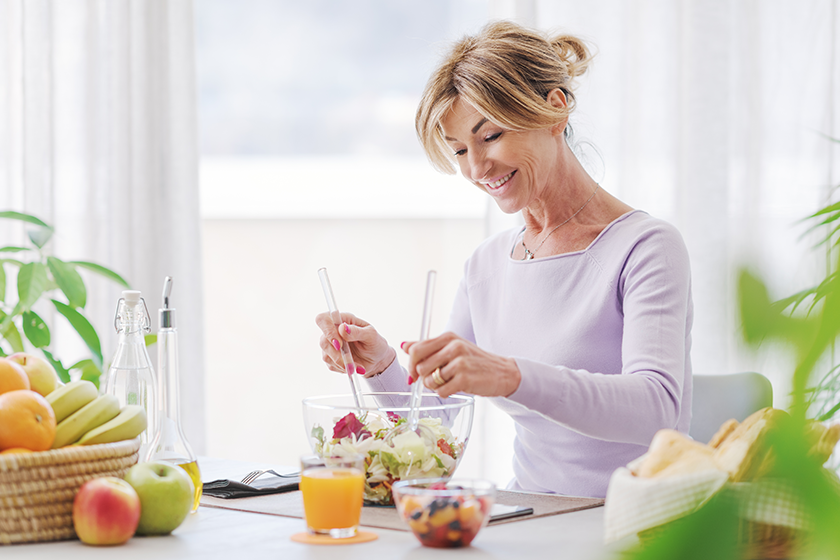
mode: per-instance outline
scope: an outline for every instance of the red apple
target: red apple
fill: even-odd
[[[134,534],[139,522],[141,510],[140,499],[132,486],[123,480],[115,477],[103,477],[90,480],[82,486],[75,497],[73,509],[73,520],[76,533],[83,543],[93,545],[118,545],[127,542]]]

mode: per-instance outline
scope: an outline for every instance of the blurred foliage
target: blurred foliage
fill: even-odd
[[[824,228],[827,233],[818,244],[828,254],[828,267],[824,278],[813,287],[778,301],[772,301],[766,284],[759,275],[744,268],[738,272],[738,298],[744,338],[749,345],[778,344],[793,353],[796,365],[793,372],[789,422],[782,423],[779,430],[768,435],[768,443],[775,450],[776,462],[768,476],[787,480],[811,519],[811,529],[807,534],[804,547],[793,551],[797,558],[840,559],[840,492],[835,475],[807,455],[808,447],[805,436],[807,417],[812,416],[821,421],[829,419],[840,409],[839,369],[836,365],[815,382],[817,365],[832,357],[840,328],[840,202],[826,206],[805,220],[814,222],[810,230]],[[627,557],[638,560],[669,559],[708,559],[743,558],[744,551],[736,541],[737,512],[729,509],[722,501],[713,499],[693,514],[669,525],[653,543],[627,552]]]
[[[103,358],[99,336],[93,326],[83,313],[87,300],[87,288],[78,270],[84,269],[109,279],[130,290],[129,285],[121,276],[109,269],[95,263],[83,261],[65,261],[49,254],[45,249],[54,232],[54,228],[34,216],[12,211],[1,211],[0,218],[24,222],[29,243],[25,246],[0,246],[0,357],[16,352],[30,352],[30,347],[38,350],[54,367],[63,383],[71,380],[70,371],[77,370],[80,378],[92,381],[98,386],[103,369]],[[49,305],[66,320],[88,348],[91,356],[66,366],[51,350],[52,337],[48,324],[32,309],[42,303]],[[16,272],[15,286],[7,286],[7,271]]]

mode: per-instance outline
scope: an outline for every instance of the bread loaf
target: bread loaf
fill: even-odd
[[[829,427],[817,422],[813,422],[809,426],[808,432],[806,436],[810,444],[809,457],[815,457],[820,464],[825,463],[831,455],[840,438],[840,424],[835,424]]]
[[[731,419],[726,421],[713,436],[709,442],[708,445],[713,448],[718,448],[722,442],[732,434],[739,424],[739,423],[736,419]]]
[[[769,449],[766,444],[767,434],[788,416],[784,411],[768,407],[760,410],[748,417],[731,432],[719,445],[714,451],[714,460],[720,469],[728,472],[733,483],[753,479],[762,464],[766,461]]]
[[[739,423],[734,418],[724,423],[707,445],[693,440],[681,433],[671,429],[663,429],[656,433],[646,454],[628,466],[635,476],[647,478],[662,478],[715,469],[727,472],[732,482],[742,482],[768,475],[772,472],[776,460],[775,451],[767,437],[784,422],[792,420],[785,411],[768,407],[758,411]],[[840,423],[829,427],[811,420],[807,425],[804,437],[809,449],[808,455],[823,464],[830,456],[840,440]]]
[[[713,449],[706,445],[690,439],[682,433],[669,429],[663,429],[656,433],[651,443],[648,453],[634,474],[646,478],[658,478],[681,475],[717,468],[712,458]]]

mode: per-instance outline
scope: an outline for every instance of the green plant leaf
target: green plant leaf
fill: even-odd
[[[820,422],[824,422],[832,419],[835,414],[840,410],[840,401],[826,412],[815,419]]]
[[[31,248],[12,246],[6,246],[8,247],[4,247],[0,248],[0,252],[14,252],[29,251],[32,249]]]
[[[78,363],[77,366],[70,369],[79,369],[81,372],[81,379],[91,381],[98,389],[100,386],[100,381],[102,373],[100,368],[91,360],[85,360]]]
[[[23,330],[26,337],[34,347],[41,348],[49,346],[51,338],[49,328],[42,318],[34,312],[30,310],[23,313],[22,320]]]
[[[23,309],[28,309],[38,300],[45,290],[48,280],[47,269],[41,262],[32,262],[22,266],[18,274],[18,292],[19,302]]]
[[[840,201],[834,203],[822,208],[816,212],[806,217],[801,221],[806,221],[820,216],[834,212],[840,212]]]
[[[125,288],[130,289],[131,287],[128,282],[115,272],[105,267],[91,262],[81,261],[69,261],[68,264],[87,269],[112,280],[124,286]]]
[[[155,334],[149,334],[144,336],[144,338],[145,346],[148,347],[154,345],[157,341],[157,335]]]
[[[62,314],[67,319],[83,340],[93,355],[93,359],[95,364],[101,372],[103,361],[100,340],[95,330],[88,320],[80,313],[71,307],[59,301],[52,299],[54,305],[58,312]]]
[[[42,348],[41,350],[48,362],[53,366],[62,382],[69,383],[71,380],[68,369],[64,367],[62,363],[57,359],[47,350]]]
[[[15,352],[24,352],[24,347],[21,335],[17,327],[13,321],[10,321],[4,329],[2,333],[3,337],[8,341],[14,353]]]
[[[70,306],[76,308],[84,308],[86,304],[86,290],[85,285],[81,277],[73,266],[55,257],[49,256],[47,262],[50,270],[56,283],[67,298]]]
[[[39,248],[43,247],[47,243],[54,233],[54,229],[44,222],[36,217],[31,215],[13,211],[4,211],[0,213],[0,218],[12,219],[21,221],[38,226],[38,229],[26,231],[31,241]]]
[[[43,227],[44,228],[52,229],[52,227],[42,221],[34,216],[18,212],[12,211],[0,211],[0,218],[12,219],[22,221]]]
[[[21,261],[14,259],[0,259],[0,264],[7,263],[9,263],[19,267],[21,267],[25,264]]]
[[[5,302],[6,290],[6,275],[5,270],[0,262],[0,302]]]
[[[85,367],[88,363],[93,364],[93,361],[89,359],[83,359],[68,367],[68,370],[79,369],[81,369]]]
[[[27,231],[27,235],[32,242],[40,249],[47,243],[52,236],[55,231],[51,228],[40,228],[33,230]]]
[[[738,298],[740,309],[740,316],[742,320],[744,338],[749,344],[757,345],[771,332],[776,314],[772,312],[770,301],[766,287],[762,281],[747,270],[741,270],[738,279]]]
[[[21,307],[19,302],[15,307],[10,314],[7,314],[0,309],[0,334],[4,333],[8,326],[13,321],[14,317],[21,313]]]

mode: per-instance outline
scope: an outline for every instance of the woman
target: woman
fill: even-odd
[[[693,319],[688,255],[679,233],[671,226],[629,206],[607,193],[588,175],[570,149],[568,118],[574,104],[571,81],[586,70],[590,57],[584,44],[572,36],[546,37],[511,23],[500,21],[459,42],[430,79],[417,112],[416,127],[421,142],[434,167],[451,173],[453,158],[465,179],[489,194],[506,213],[521,212],[526,226],[494,235],[479,246],[467,262],[445,334],[422,342],[406,342],[400,346],[408,355],[408,373],[396,361],[396,353],[371,325],[348,313],[337,330],[326,314],[318,315],[324,361],[334,370],[343,372],[337,336],[347,340],[373,390],[403,390],[416,381],[444,396],[462,392],[489,397],[516,422],[513,489],[604,497],[612,471],[644,453],[655,431],[666,427],[688,432],[691,400],[690,328]]]

